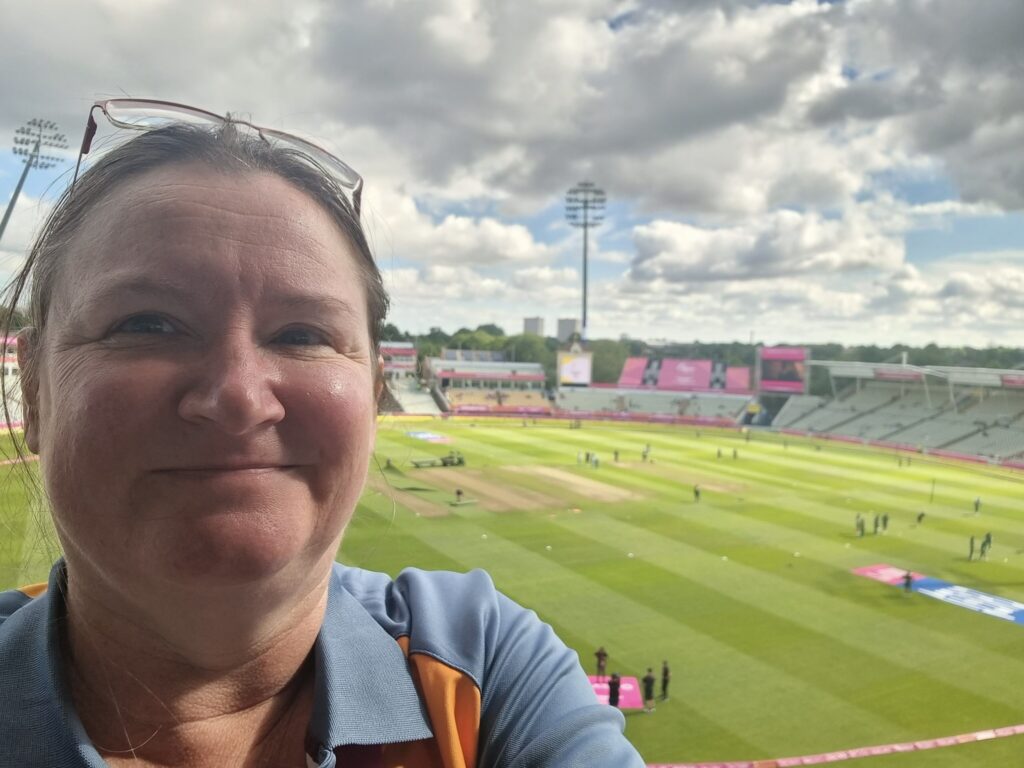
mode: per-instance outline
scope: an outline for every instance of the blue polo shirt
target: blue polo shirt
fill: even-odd
[[[310,766],[456,768],[566,766],[625,768],[644,765],[623,734],[624,720],[619,710],[598,703],[577,658],[536,615],[498,593],[488,575],[480,570],[464,574],[406,569],[397,578],[335,564],[332,575],[324,621],[313,650],[315,664],[314,707],[307,733]],[[73,707],[60,651],[60,622],[64,619],[65,566],[62,560],[54,566],[46,591],[28,589],[0,593],[0,768],[103,768],[106,764],[91,743]]]

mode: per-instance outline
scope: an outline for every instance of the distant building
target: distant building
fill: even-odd
[[[544,336],[544,319],[541,317],[531,317],[527,318],[524,318],[524,334],[533,334],[542,337]]]
[[[575,334],[581,334],[581,321],[577,318],[559,318],[557,324],[557,337],[559,342],[563,343],[569,340]]]

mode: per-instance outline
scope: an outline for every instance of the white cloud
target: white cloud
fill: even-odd
[[[57,120],[74,141],[93,97],[129,93],[248,113],[260,122],[322,138],[366,177],[366,223],[395,293],[396,316],[414,327],[499,320],[515,328],[519,314],[578,313],[578,233],[532,230],[520,221],[549,221],[567,187],[589,177],[609,192],[609,223],[592,243],[591,324],[595,333],[690,337],[696,330],[726,338],[754,329],[780,337],[820,336],[960,339],[1020,338],[1018,261],[990,253],[906,264],[903,241],[906,234],[972,216],[979,230],[1008,210],[1024,209],[1024,46],[1024,5],[1017,0],[964,3],[959,0],[849,0],[845,3],[669,2],[662,0],[455,0],[323,2],[259,0],[235,8],[188,0],[88,0],[9,4],[0,31],[0,68],[20,75],[7,82],[0,132],[36,115]],[[899,198],[900,182],[913,176],[954,184],[949,199],[917,204]],[[19,207],[1,249],[17,256],[40,219]],[[609,265],[630,265],[627,277],[608,280]]]
[[[840,219],[826,219],[818,214],[783,210],[742,225],[709,229],[686,224],[658,220],[634,228],[634,239],[637,253],[629,273],[632,280],[643,283],[656,279],[679,283],[751,279],[799,275],[822,275],[869,268],[894,268],[903,261],[903,244],[879,232],[863,217],[853,214]]]

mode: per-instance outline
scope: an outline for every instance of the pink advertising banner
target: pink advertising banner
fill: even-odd
[[[748,392],[751,388],[751,371],[750,367],[728,367],[726,374],[726,391],[731,392]]]
[[[706,390],[710,388],[710,384],[712,364],[712,360],[691,360],[667,358],[662,361],[658,379],[657,388],[663,390]]]
[[[1013,374],[1003,374],[1001,377],[1002,386],[1008,388],[1024,388],[1024,374],[1019,375]]]
[[[760,356],[762,360],[780,360],[803,361],[807,359],[806,349],[802,347],[765,347],[760,350]]]
[[[619,707],[621,709],[643,709],[643,704],[638,677],[621,677]],[[608,704],[608,676],[588,676],[598,701],[604,704]]]
[[[621,387],[638,387],[642,385],[643,374],[648,362],[646,357],[631,357],[626,360],[619,379],[618,384]]]

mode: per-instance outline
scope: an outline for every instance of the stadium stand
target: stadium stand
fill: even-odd
[[[584,412],[628,414],[669,415],[699,419],[713,419],[737,422],[752,399],[748,396],[711,393],[690,393],[602,388],[561,388],[555,401],[558,410],[570,412]]]
[[[789,427],[808,414],[824,405],[825,401],[822,397],[807,395],[795,395],[788,398],[782,408],[776,416],[773,425],[780,428]]]
[[[869,384],[860,389],[854,390],[845,396],[826,402],[793,421],[787,426],[811,432],[836,432],[840,427],[866,415],[870,414],[899,399],[900,393],[899,385],[877,385]]]
[[[543,413],[551,410],[544,388],[545,374],[541,364],[524,362],[504,362],[487,355],[478,355],[472,350],[458,350],[458,359],[429,358],[425,361],[424,373],[435,398],[445,410],[478,412],[487,410],[532,413]]]
[[[437,415],[442,412],[430,390],[422,387],[418,381],[413,378],[403,378],[392,382],[389,387],[402,412],[412,414]]]
[[[800,395],[791,397],[778,412],[773,422],[774,427],[892,444],[924,451],[937,450],[998,460],[1024,456],[1024,376],[1018,371],[941,367],[927,368],[900,365],[841,361],[816,363],[828,367],[834,390],[837,379],[854,381],[831,400]]]

